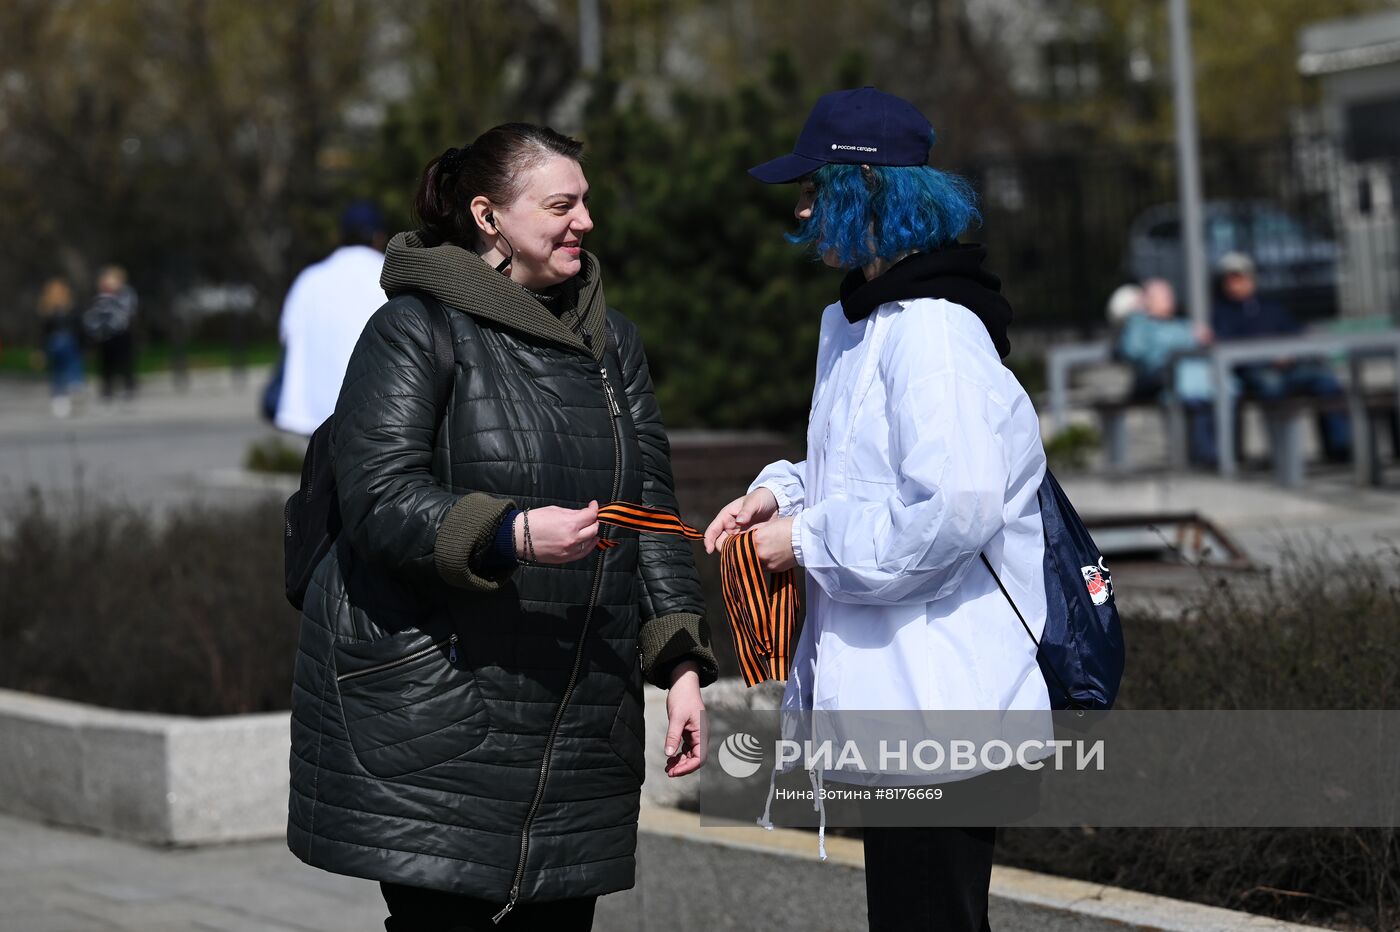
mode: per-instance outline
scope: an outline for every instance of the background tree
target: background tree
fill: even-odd
[[[1297,71],[1297,42],[1300,29],[1319,20],[1400,8],[1398,0],[1332,0],[1323,6],[1309,0],[1194,0],[1190,5],[1198,117],[1203,140],[1275,140],[1289,133],[1291,116],[1316,102],[1316,85]],[[1086,139],[1123,143],[1168,143],[1174,138],[1170,44],[1166,2],[1143,3],[1138,0],[1079,0],[1070,6],[1077,15],[1065,18],[1066,40],[1093,64],[1100,80],[1095,91],[1067,98],[1043,97],[1031,110],[1051,127],[1055,140],[1080,144]]]
[[[137,286],[201,279],[250,280],[268,301],[278,301],[291,275],[326,244],[306,241],[311,216],[327,213],[327,176],[317,158],[341,127],[344,111],[359,96],[376,17],[366,0],[253,0],[249,2],[168,4],[150,0],[17,0],[0,6],[0,59],[6,67],[0,106],[5,171],[0,176],[0,195],[8,205],[0,232],[19,250],[15,265],[0,272],[0,286],[10,294],[60,271],[84,294],[96,265],[115,259],[130,267]]]
[[[800,81],[793,59],[780,55],[772,60],[767,78],[722,98],[678,92],[670,102],[671,119],[657,119],[639,101],[615,107],[616,84],[604,82],[595,92],[586,123],[588,169],[597,228],[588,241],[602,259],[608,300],[640,324],[666,422],[677,427],[764,428],[797,436],[803,433],[812,380],[820,310],[835,299],[839,277],[782,238],[793,227],[794,186],[766,186],[747,176],[747,168],[789,150],[810,105],[812,89]],[[859,64],[848,60],[838,81],[857,81]]]
[[[0,227],[7,249],[0,267],[0,338],[20,343],[30,336],[32,294],[47,276],[62,271],[85,298],[96,265],[115,260],[129,266],[152,321],[171,296],[200,281],[253,282],[262,298],[264,338],[292,275],[333,246],[338,208],[348,196],[374,196],[398,229],[408,227],[413,186],[426,159],[506,119],[542,120],[586,139],[600,225],[589,243],[605,256],[611,299],[643,322],[672,424],[798,429],[807,400],[815,312],[835,295],[836,281],[781,240],[790,216],[790,192],[755,184],[743,169],[788,147],[811,104],[822,91],[870,83],[912,99],[939,130],[933,163],[970,176],[983,198],[990,267],[1003,276],[1020,325],[1097,324],[1102,297],[1118,282],[1127,227],[1144,207],[1173,197],[1165,4],[1113,0],[814,0],[799,7],[774,0],[600,0],[602,76],[582,73],[578,0],[430,0],[393,6],[361,0],[257,0],[171,4],[162,0],[11,0],[0,5]],[[1299,188],[1283,137],[1291,111],[1308,101],[1309,85],[1295,74],[1296,30],[1313,19],[1398,5],[1400,0],[1337,0],[1324,11],[1302,0],[1193,0],[1207,187],[1212,196],[1273,198]],[[1274,137],[1268,172],[1234,141]],[[1047,90],[1045,79],[1067,68],[1086,77],[1065,94]],[[1307,213],[1327,220],[1323,185],[1309,183]]]

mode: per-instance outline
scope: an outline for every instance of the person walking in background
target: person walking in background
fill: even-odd
[[[123,383],[124,398],[133,399],[136,391],[136,370],[134,327],[138,303],[136,292],[128,283],[125,269],[116,265],[108,265],[99,272],[97,283],[97,295],[83,316],[83,331],[98,350],[103,400],[114,398],[118,379]]]
[[[1258,297],[1254,260],[1242,253],[1232,252],[1225,255],[1217,263],[1216,300],[1213,310],[1213,327],[1216,339],[1222,341],[1298,335],[1304,328],[1285,308]],[[1281,359],[1274,363],[1243,366],[1235,370],[1245,394],[1267,399],[1290,396],[1335,397],[1344,393],[1341,384],[1322,359]],[[1350,424],[1346,415],[1339,410],[1318,413],[1317,421],[1324,454],[1332,462],[1346,462],[1350,457],[1351,447]]]
[[[928,166],[933,127],[909,102],[869,87],[829,94],[819,99],[801,132],[794,152],[750,170],[760,182],[798,184],[794,242],[808,245],[826,265],[846,271],[838,300],[822,313],[805,461],[771,463],[743,495],[722,509],[706,530],[706,550],[721,550],[730,536],[751,528],[757,556],[771,573],[803,565],[807,582],[807,616],[793,658],[782,709],[795,715],[853,710],[1049,710],[1048,689],[1036,661],[1036,646],[978,554],[985,554],[1038,636],[1045,623],[1044,537],[1037,495],[1046,466],[1037,416],[1025,391],[1005,366],[1011,310],[996,276],[983,268],[986,247],[956,241],[978,214],[967,183]],[[995,828],[867,827],[863,831],[870,930],[986,931]]]
[[[280,386],[271,390],[275,398],[273,421],[280,430],[309,436],[334,410],[351,354],[368,320],[386,299],[380,280],[387,238],[383,218],[376,204],[360,199],[349,204],[342,213],[340,224],[340,245],[327,257],[303,270],[295,279],[285,299],[278,334],[283,345]]]
[[[51,402],[54,415],[62,418],[72,414],[73,397],[81,388],[83,380],[83,360],[81,344],[82,325],[71,288],[64,279],[56,277],[48,280],[41,291],[37,307],[47,370],[51,385]]]
[[[1208,362],[1199,356],[1173,360],[1173,355],[1209,345],[1214,338],[1210,329],[1177,316],[1176,294],[1166,279],[1154,278],[1144,282],[1139,290],[1140,307],[1123,315],[1115,344],[1116,355],[1132,366],[1134,375],[1131,397],[1139,401],[1168,401],[1172,395],[1184,405],[1187,417],[1189,457],[1194,464],[1213,467],[1217,460],[1212,403],[1214,394]]]

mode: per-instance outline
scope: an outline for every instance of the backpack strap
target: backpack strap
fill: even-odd
[[[984,552],[979,555],[983,563],[996,582],[998,587],[1017,616],[1026,632],[1039,651],[1041,645],[1030,628],[1024,617]],[[1070,708],[1075,711],[1079,706],[1068,689],[1053,668],[1042,665],[1042,671],[1047,669],[1071,704]]]
[[[448,310],[437,297],[425,291],[415,293],[427,310],[433,341],[433,349],[435,361],[434,379],[435,391],[435,405],[439,421],[446,407],[452,384],[455,359]]]
[[[1021,612],[1004,585],[984,552],[979,556],[1020,621],[1027,634],[1039,650],[1040,645]]]

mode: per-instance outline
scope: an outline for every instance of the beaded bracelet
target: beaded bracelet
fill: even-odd
[[[526,558],[517,557],[519,563],[523,565],[536,565],[536,556],[532,540],[529,522],[529,509],[525,509],[522,513]]]

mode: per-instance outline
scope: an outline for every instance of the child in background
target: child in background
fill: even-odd
[[[62,278],[55,277],[48,280],[41,291],[37,307],[47,372],[50,378],[52,411],[56,417],[65,418],[72,414],[74,394],[81,389],[83,380],[83,362],[80,335],[81,326],[72,290]]]

